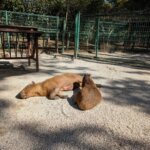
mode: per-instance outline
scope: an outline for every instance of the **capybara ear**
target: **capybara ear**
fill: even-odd
[[[91,77],[91,74],[90,73],[88,73],[84,75]]]
[[[90,82],[90,78],[91,78],[90,74],[85,74],[82,81],[82,87],[86,86],[85,85],[85,84],[89,84]]]
[[[86,84],[90,84],[90,77],[89,79],[90,76],[87,77],[89,78],[86,78],[85,82]]]
[[[32,84],[35,84],[34,80],[33,82],[32,80]]]
[[[89,74],[88,73],[89,77],[93,76],[90,74]]]

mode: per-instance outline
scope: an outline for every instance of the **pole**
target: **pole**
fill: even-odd
[[[96,59],[98,57],[99,43],[99,18],[97,18],[96,21],[96,35],[95,39],[96,37],[95,41],[95,45],[96,57],[95,55]]]
[[[62,53],[64,53],[65,40],[66,30],[66,20],[64,20],[63,23],[63,28],[62,41]]]
[[[9,52],[10,50],[10,35],[11,34],[7,33],[7,37],[8,47]],[[6,19],[5,22],[7,26],[9,24],[8,20],[8,11],[7,10],[5,14],[6,16],[5,17]],[[13,12],[9,12],[10,13],[11,13]],[[5,43],[4,42],[4,44],[5,44]]]
[[[79,48],[79,41],[80,35],[79,37],[80,31],[80,12],[76,15],[75,22],[75,45],[74,56],[76,59],[78,54]]]

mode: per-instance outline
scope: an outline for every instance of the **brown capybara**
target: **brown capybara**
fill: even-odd
[[[83,78],[82,84],[82,88],[77,94],[75,99],[75,103],[77,103],[78,107],[82,110],[86,110],[91,109],[97,105],[102,99],[101,93],[100,92],[96,85],[93,81],[90,74],[85,74]]]
[[[35,83],[33,82],[25,87],[17,96],[17,98],[26,99],[30,97],[41,96],[45,96],[49,99],[57,99],[58,97],[63,98],[67,98],[67,96],[60,93],[62,91],[68,91],[73,89],[73,84],[76,83],[82,83],[83,76],[79,75],[80,74],[68,73],[63,73],[65,74],[57,75],[51,78],[39,83]]]

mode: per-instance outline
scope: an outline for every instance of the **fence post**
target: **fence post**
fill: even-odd
[[[78,12],[77,16],[76,14],[75,23],[75,44],[74,57],[77,58],[77,56],[79,49],[79,41],[80,35],[79,37],[80,31],[80,12]]]
[[[59,51],[59,47],[58,43],[59,39],[59,25],[60,21],[58,16],[57,19],[57,25],[56,38],[56,44],[55,42],[56,48],[56,52],[58,55]]]
[[[63,27],[62,40],[62,53],[64,53],[65,40],[66,30],[66,20],[64,18],[63,23]]]
[[[96,21],[96,32],[95,41],[95,45],[96,57],[95,55],[96,59],[98,57],[99,43],[99,18],[97,18]]]
[[[8,25],[9,24],[8,19],[8,11],[5,11],[5,17],[6,21],[5,19],[5,24]],[[8,45],[8,49],[10,52],[10,35],[11,34],[7,33],[7,37]],[[5,47],[5,43],[4,41],[4,45]],[[10,12],[9,11],[9,13],[10,13]],[[11,11],[11,13],[12,13],[12,12]]]
[[[5,11],[5,24],[8,25],[8,11]]]

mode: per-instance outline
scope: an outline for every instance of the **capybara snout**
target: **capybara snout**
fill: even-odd
[[[16,97],[19,99],[27,99],[28,98],[26,94],[23,92],[19,92],[21,93],[18,93]]]
[[[35,83],[33,82],[30,84],[29,84],[19,92],[16,96],[16,98],[21,99],[26,99],[30,97],[32,94],[32,96],[36,96],[35,92],[36,91],[32,90],[35,85]]]
[[[25,92],[24,90],[20,91],[16,96],[17,99],[27,99],[28,97],[28,96]]]
[[[22,99],[21,94],[19,92],[16,96],[17,99]]]

